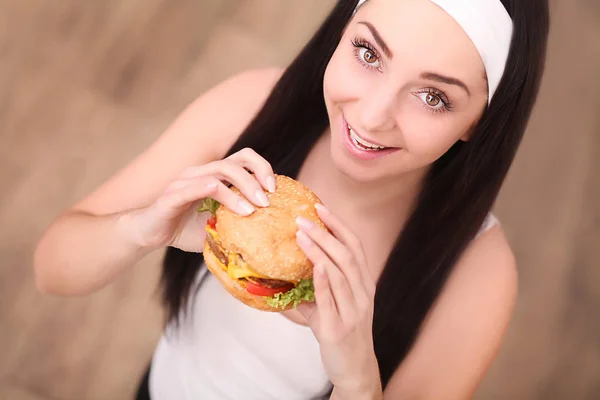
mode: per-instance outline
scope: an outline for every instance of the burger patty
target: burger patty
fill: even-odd
[[[252,282],[259,285],[266,287],[275,289],[287,286],[291,284],[291,282],[281,280],[269,279],[250,277],[246,278]]]
[[[217,241],[211,234],[207,234],[206,238],[210,249],[220,262],[227,266],[228,263],[228,258],[221,249],[220,245]]]

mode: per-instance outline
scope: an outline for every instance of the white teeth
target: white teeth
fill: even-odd
[[[350,136],[356,146],[357,145],[360,149],[375,151],[385,149],[385,147],[383,146],[376,145],[368,142],[361,138],[349,127]]]

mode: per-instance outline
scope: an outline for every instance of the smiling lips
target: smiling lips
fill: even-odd
[[[364,150],[373,151],[377,151],[385,149],[385,146],[380,146],[369,142],[359,136],[354,131],[349,125],[348,127],[349,133],[351,138],[355,145]]]
[[[399,148],[393,147],[387,147],[377,143],[373,143],[359,136],[347,123],[343,117],[342,120],[342,134],[344,145],[351,155],[362,160],[372,160],[399,150]]]

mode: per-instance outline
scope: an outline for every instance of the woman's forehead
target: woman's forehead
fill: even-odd
[[[406,67],[415,67],[415,69],[443,69],[445,73],[458,76],[462,79],[473,81],[485,76],[483,63],[477,49],[469,37],[458,23],[445,11],[434,3],[428,0],[370,0],[359,9],[353,21],[357,24],[357,29],[369,31],[361,21],[367,22],[373,26],[387,45],[394,56],[393,63],[400,62]]]

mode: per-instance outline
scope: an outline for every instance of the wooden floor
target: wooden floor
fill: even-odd
[[[160,254],[153,254],[106,289],[88,298],[67,299],[44,297],[35,291],[31,266],[32,249],[48,222],[59,212],[96,186],[153,141],[184,107],[210,85],[238,71],[253,67],[287,63],[333,5],[333,0],[193,0],[119,0],[86,1],[0,0],[0,399],[128,400],[160,334],[162,314],[155,295]],[[600,178],[600,78],[600,3],[588,0],[554,0],[549,60],[542,93],[527,135],[496,209],[509,235],[520,264],[521,282],[519,304],[505,346],[477,395],[478,399],[600,399]]]

